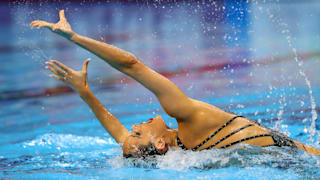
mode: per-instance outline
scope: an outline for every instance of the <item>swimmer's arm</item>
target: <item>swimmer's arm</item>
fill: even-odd
[[[72,42],[91,52],[99,57],[109,64],[113,67],[121,71],[125,71],[128,67],[130,67],[138,61],[138,60],[132,53],[128,52],[109,44],[102,42],[74,33],[70,39]]]
[[[130,53],[108,44],[86,37],[79,35],[72,31],[71,27],[65,18],[64,11],[60,10],[60,20],[58,23],[54,24],[43,21],[36,20],[31,23],[31,27],[39,27],[37,28],[45,27],[58,34],[68,39],[98,56],[111,65],[111,66],[128,75],[143,85],[156,95],[165,111],[171,116],[176,118],[178,120],[188,120],[196,112],[196,101],[189,98],[172,82],[163,76],[148,67],[139,61],[137,57]]]
[[[30,24],[31,28],[47,28],[53,32],[71,41],[89,51],[93,53],[108,63],[115,68],[121,71],[125,68],[132,65],[137,61],[136,57],[132,54],[116,47],[112,45],[105,43],[83,36],[79,35],[73,31],[70,25],[65,16],[64,10],[60,10],[59,13],[60,20],[56,23],[50,23],[45,21],[39,20],[32,21]]]
[[[186,120],[192,116],[196,109],[195,106],[196,102],[186,96],[175,84],[165,77],[150,68],[142,63],[136,56],[130,53],[113,46],[106,43],[101,42],[76,34],[70,39],[75,43],[84,48],[95,54],[101,58],[113,67],[124,73],[128,75],[140,83],[156,95],[161,104],[164,109],[170,116],[174,117],[178,120]]]
[[[175,84],[165,77],[161,75],[145,65],[134,55],[130,53],[113,46],[106,43],[101,42],[76,34],[70,39],[75,43],[84,48],[95,54],[101,58],[113,67],[124,73],[128,75],[140,83],[156,95],[165,111],[171,116],[176,118],[179,120],[185,120],[189,118],[194,112],[196,103],[186,96]]]
[[[130,135],[130,133],[118,119],[104,107],[104,106],[95,96],[90,89],[86,89],[79,93],[80,97],[86,102],[102,125],[107,131],[116,141],[117,143],[122,144],[123,144],[124,140]]]
[[[167,114],[175,118],[179,121],[187,121],[191,119],[197,110],[197,101],[196,101],[184,94],[182,90],[176,86],[173,82],[168,79],[150,68],[139,61],[132,65],[130,69],[127,69],[125,73],[127,74],[140,83],[152,92],[158,99],[163,108]]]
[[[130,134],[129,132],[117,118],[107,110],[101,102],[96,98],[92,92],[89,87],[87,75],[87,67],[89,62],[88,58],[83,65],[82,71],[75,71],[58,61],[54,60],[46,62],[48,69],[53,73],[49,76],[64,82],[73,88],[88,105],[102,125],[113,138],[119,143],[123,143],[124,141]]]

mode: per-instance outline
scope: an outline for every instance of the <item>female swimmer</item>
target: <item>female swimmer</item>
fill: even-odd
[[[210,104],[196,100],[186,96],[174,83],[151,69],[144,64],[134,55],[111,45],[82,36],[74,32],[65,17],[63,9],[59,13],[60,19],[56,24],[38,20],[31,22],[31,28],[36,27],[40,28],[44,27],[95,54],[116,69],[124,73],[134,79],[155,94],[167,114],[176,119],[178,126],[177,130],[169,128],[160,115],[138,125],[134,124],[132,127],[132,133],[128,131],[119,120],[106,109],[93,94],[89,87],[87,75],[87,67],[90,59],[85,60],[81,71],[75,71],[66,66],[59,61],[53,60],[46,62],[49,69],[53,74],[50,76],[66,83],[73,88],[92,110],[103,126],[108,132],[118,143],[122,145],[123,153],[125,157],[133,156],[138,157],[157,154],[161,155],[166,153],[169,147],[177,147],[197,151],[214,148],[230,148],[239,143],[245,143],[256,146],[285,146],[295,149],[300,149],[316,155],[320,155],[320,150],[303,144],[263,126],[249,119],[226,112]]]

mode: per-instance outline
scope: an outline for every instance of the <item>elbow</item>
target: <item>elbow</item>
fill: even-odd
[[[137,57],[131,54],[127,57],[127,59],[125,63],[121,65],[121,69],[120,70],[125,73],[130,75],[131,74],[138,71],[139,67],[141,67],[142,63],[139,61]]]
[[[127,64],[127,67],[132,68],[133,66],[139,62],[138,58],[134,55],[130,53]]]
[[[135,55],[131,54],[133,53],[128,53],[124,56],[126,57],[123,57],[123,60],[119,61],[122,63],[118,63],[121,65],[119,66],[125,69],[131,68],[140,61],[138,59]]]

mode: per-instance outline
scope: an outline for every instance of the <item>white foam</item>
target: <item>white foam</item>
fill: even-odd
[[[26,149],[26,147],[37,146],[45,147],[49,146],[50,147],[54,146],[58,149],[63,148],[85,148],[91,146],[99,146],[112,145],[116,145],[117,143],[112,139],[111,138],[103,139],[99,137],[84,136],[80,136],[69,134],[62,134],[49,133],[42,135],[33,140],[23,143],[23,145]]]

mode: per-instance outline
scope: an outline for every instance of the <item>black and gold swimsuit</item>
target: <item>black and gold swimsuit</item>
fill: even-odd
[[[296,144],[293,141],[293,140],[286,136],[280,133],[265,127],[264,128],[268,129],[269,133],[265,134],[262,134],[248,137],[235,141],[221,147],[220,148],[224,149],[237,144],[243,142],[253,139],[263,137],[271,137],[275,143],[267,146],[280,146],[278,147],[286,146],[294,148],[297,148]],[[202,149],[203,150],[207,150],[213,148],[219,144],[220,143],[227,139],[231,136],[249,127],[256,125],[263,127],[259,123],[252,121],[252,123],[244,126],[232,132],[206,148]],[[199,148],[210,140],[223,129],[233,122],[236,119],[244,116],[235,116],[223,125],[217,130],[214,132],[200,144],[191,149],[193,151],[197,151]],[[179,147],[185,150],[188,150],[181,141],[179,137],[177,135],[177,143]]]

